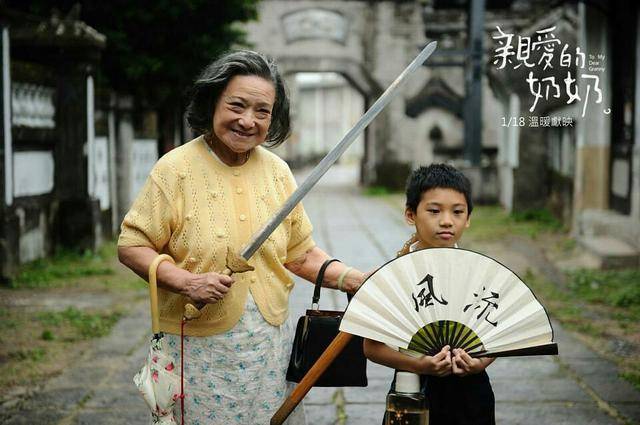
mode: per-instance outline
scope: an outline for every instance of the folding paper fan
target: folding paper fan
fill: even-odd
[[[553,342],[553,332],[547,313],[528,286],[509,269],[491,258],[468,250],[453,248],[433,248],[413,252],[388,262],[368,278],[349,303],[341,322],[340,331],[360,336],[427,355],[434,355],[447,345],[453,348],[462,348],[473,357],[487,356],[494,357],[525,355],[558,354],[557,344]]]

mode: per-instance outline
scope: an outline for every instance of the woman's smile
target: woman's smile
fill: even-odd
[[[231,166],[240,165],[246,160],[246,156],[237,154],[244,154],[264,142],[268,134],[275,97],[275,89],[271,82],[257,76],[240,76],[233,77],[221,94],[215,109],[213,119],[213,139],[212,148],[224,163]]]

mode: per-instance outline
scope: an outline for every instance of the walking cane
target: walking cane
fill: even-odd
[[[301,401],[324,372],[347,345],[354,335],[340,331],[338,334],[302,379],[296,386],[294,390],[270,420],[270,425],[281,425]]]

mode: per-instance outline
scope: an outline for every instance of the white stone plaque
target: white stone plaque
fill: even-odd
[[[133,141],[132,150],[131,165],[130,198],[131,200],[135,199],[138,193],[143,186],[151,170],[158,159],[157,148],[157,141],[153,139],[137,139]]]
[[[348,23],[345,17],[338,12],[326,9],[314,8],[310,8],[289,13],[283,16],[282,19],[285,36],[287,43],[292,43],[299,40],[310,39],[326,39],[335,41],[339,43],[345,44],[348,31]]]
[[[14,174],[14,197],[39,195],[49,193],[53,190],[54,184],[54,159],[52,151],[25,151],[23,152],[14,152],[13,156]]]

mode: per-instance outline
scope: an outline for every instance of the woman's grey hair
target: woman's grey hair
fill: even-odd
[[[212,118],[218,99],[232,78],[239,75],[248,76],[257,76],[273,83],[275,90],[275,101],[273,106],[271,123],[266,138],[265,144],[271,147],[276,146],[284,142],[290,133],[290,105],[284,82],[273,60],[257,52],[243,50],[224,54],[206,67],[194,83],[187,109],[186,118],[189,125],[198,135],[212,133]]]

